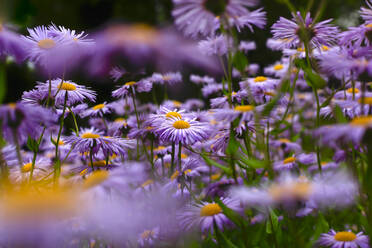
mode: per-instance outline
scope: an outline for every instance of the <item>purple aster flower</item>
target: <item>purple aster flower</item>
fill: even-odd
[[[338,124],[327,126],[323,126],[316,130],[314,134],[321,137],[322,142],[327,145],[332,145],[336,142],[346,143],[351,141],[355,145],[360,145],[363,137],[367,129],[372,127],[372,116],[364,116],[356,117],[346,124]]]
[[[262,15],[258,15],[257,13],[251,14],[247,8],[248,7],[252,7],[256,5],[257,1],[253,0],[233,0],[227,1],[223,0],[219,1],[209,0],[173,0],[174,6],[175,6],[172,14],[175,19],[175,24],[188,36],[196,37],[200,34],[204,36],[212,35],[219,27],[221,19],[227,18],[230,24],[236,25],[238,27],[248,26],[253,24],[255,25],[262,26]],[[249,17],[254,18],[253,20],[248,21]],[[243,18],[247,16],[247,18],[239,20],[239,18]]]
[[[346,231],[336,232],[336,231],[332,229],[327,233],[323,233],[317,242],[319,245],[328,247],[337,248],[369,248],[369,240],[368,236],[363,234],[363,232],[360,232],[356,234],[354,233],[350,230]]]
[[[241,16],[237,18],[230,18],[229,21],[236,26],[238,31],[240,32],[240,28],[241,29],[245,27],[248,27],[251,32],[253,32],[253,26],[257,26],[258,28],[262,29],[265,27],[266,23],[266,12],[261,8],[256,10],[252,11],[245,15]]]
[[[211,77],[206,76],[200,77],[202,76],[195,75],[191,74],[193,75],[190,75],[190,81],[194,83],[199,85],[200,84],[211,84],[215,83],[215,79]]]
[[[126,150],[133,148],[134,142],[131,140],[120,138],[115,137],[103,136],[102,132],[99,131],[93,128],[88,129],[82,129],[79,136],[72,136],[65,138],[65,143],[74,145],[75,149],[79,151],[80,153],[84,153],[92,151],[93,154],[97,154],[101,150],[105,156],[110,156],[114,154],[122,156],[126,156]]]
[[[214,73],[220,73],[220,69],[217,62],[211,58],[201,56],[196,43],[183,38],[177,33],[171,29],[158,30],[152,27],[141,24],[135,25],[116,25],[110,26],[96,35],[95,39],[96,45],[96,53],[92,54],[88,65],[89,69],[93,75],[107,75],[116,64],[120,61],[128,62],[123,65],[126,68],[133,68],[134,70],[148,66],[156,67],[154,68],[160,72],[176,70],[184,66],[198,67]]]
[[[218,93],[222,91],[222,84],[212,83],[213,84],[208,84],[203,87],[202,89],[202,93],[204,97],[208,97],[213,94]]]
[[[232,44],[231,39],[228,43],[226,36],[222,35],[220,35],[213,37],[209,37],[205,40],[200,41],[198,44],[199,50],[204,54],[210,56],[214,55],[221,56],[225,55],[228,51],[228,47],[231,47]]]
[[[134,81],[126,82],[124,85],[117,89],[112,92],[112,96],[118,98],[127,96],[133,93],[132,90],[134,90],[138,92],[149,92],[152,88],[152,83],[150,80],[146,79],[143,79],[137,82]]]
[[[356,47],[356,48],[365,45],[369,46],[371,44],[372,24],[372,23],[368,23],[370,24],[363,24],[357,27],[351,27],[346,31],[342,32],[339,36],[339,44],[342,45]]]
[[[209,136],[209,132],[210,132],[208,124],[201,122],[199,122],[194,119],[189,119],[172,118],[165,120],[163,124],[159,127],[155,128],[155,132],[159,137],[162,141],[180,143],[184,145],[191,145],[199,141],[206,140]]]
[[[17,183],[24,182],[28,180],[29,180],[31,171],[32,169],[32,159],[30,158],[21,165],[21,167],[15,166],[11,168],[9,172],[11,181]],[[44,157],[38,157],[35,162],[34,166],[33,175],[33,179],[40,179],[43,177],[47,176],[52,168],[52,165],[51,160]]]
[[[0,23],[0,56],[8,55],[13,56],[17,60],[15,61],[20,62],[24,60],[26,52],[25,49],[25,43],[21,36],[14,32],[9,29],[8,26]]]
[[[30,136],[35,139],[39,138],[39,136],[42,130],[42,125],[48,126],[56,120],[56,116],[48,109],[43,108],[39,106],[30,105],[19,102],[0,106],[0,118],[2,121],[2,129],[4,137],[7,141],[15,143],[14,138],[14,130],[15,132],[15,136],[17,136],[18,142],[22,143],[27,140],[28,136]]]
[[[368,7],[369,8],[362,7],[360,11],[361,16],[367,24],[368,23],[372,23],[372,2],[371,0],[367,0],[365,1]]]
[[[116,66],[112,68],[109,73],[110,77],[115,81],[113,82],[117,82],[123,75],[127,73],[127,71],[123,68]]]
[[[99,117],[103,117],[104,113],[105,114],[111,113],[111,106],[105,102],[101,104],[98,104],[88,109],[81,113],[81,116],[84,117],[90,116]]]
[[[274,169],[279,171],[286,170],[290,169],[297,168],[299,163],[307,165],[310,165],[316,163],[316,155],[313,153],[309,154],[301,154],[285,158],[283,161],[279,161],[274,163]]]
[[[270,146],[277,148],[279,148],[283,149],[283,151],[287,153],[291,151],[297,152],[301,151],[301,145],[300,145],[285,138],[281,138],[281,139],[271,141],[270,144]]]
[[[169,85],[173,85],[178,84],[182,82],[182,76],[180,72],[169,72],[167,73],[162,74],[160,73],[154,73],[148,80],[153,83],[161,84],[162,85],[166,84]]]
[[[304,20],[299,11],[297,14],[292,14],[293,16],[292,21],[282,17],[272,26],[272,32],[275,39],[282,41],[281,48],[295,48],[302,47],[303,42],[303,38],[301,32],[305,32],[310,42],[311,48],[317,48],[323,45],[329,46],[336,42],[336,38],[338,34],[338,28],[330,25],[331,19],[323,21],[318,23],[314,23],[308,12]]]
[[[55,100],[55,104],[63,106],[65,99],[67,93],[67,106],[72,106],[77,103],[81,103],[87,99],[92,102],[94,102],[96,97],[96,93],[92,90],[91,90],[86,87],[67,80],[63,81],[63,80],[58,78],[51,81],[51,95]],[[49,82],[44,83],[39,83],[36,87],[37,91],[39,91],[40,96],[43,96],[47,98],[49,90]],[[22,97],[25,99],[30,99],[27,94]]]
[[[218,204],[213,202],[211,203],[206,202],[202,202],[197,204],[187,206],[183,209],[180,212],[177,216],[181,227],[187,230],[189,230],[195,227],[199,227],[204,234],[210,231],[213,232],[214,228],[214,222],[220,230],[224,230],[224,228],[233,226],[233,223],[223,214],[222,209]],[[221,201],[228,207],[235,211],[240,212],[241,210],[239,201],[228,198],[222,198]]]
[[[143,231],[139,236],[138,241],[138,245],[139,243],[140,247],[152,247],[155,243],[155,242],[159,237],[160,228],[158,227],[152,229]]]
[[[255,50],[256,48],[256,43],[253,41],[241,41],[239,45],[239,50],[245,52],[252,51],[250,50]]]

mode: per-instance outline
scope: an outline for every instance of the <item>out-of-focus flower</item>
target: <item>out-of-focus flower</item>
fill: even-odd
[[[292,21],[282,17],[272,26],[272,32],[276,40],[281,42],[280,48],[297,48],[301,47],[304,41],[305,35],[308,38],[311,46],[311,48],[317,48],[323,45],[329,46],[335,42],[338,34],[338,28],[330,25],[331,19],[323,21],[318,23],[314,23],[308,12],[304,20],[299,11],[297,14],[292,14],[293,16]],[[302,34],[303,31],[306,34]]]
[[[24,41],[21,36],[11,30],[6,24],[0,23],[0,56],[12,56],[17,60],[15,61],[20,62],[24,60],[26,52],[25,49],[26,49],[26,45]]]

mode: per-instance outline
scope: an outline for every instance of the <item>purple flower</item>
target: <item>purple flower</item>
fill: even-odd
[[[174,85],[182,82],[182,76],[180,72],[167,72],[169,73],[162,74],[158,73],[154,73],[148,80],[153,83],[157,83],[163,85],[165,84],[170,85]]]
[[[336,38],[338,34],[338,28],[334,27],[329,24],[333,19],[326,20],[318,23],[314,23],[308,12],[304,20],[299,12],[296,14],[292,14],[293,16],[292,21],[282,17],[272,26],[272,32],[275,40],[279,40],[283,43],[279,47],[286,48],[297,48],[302,46],[304,39],[304,35],[308,37],[310,44],[312,48],[317,48],[323,45],[327,45],[328,46],[336,42]],[[303,32],[307,34],[301,34]]]
[[[360,11],[361,16],[367,24],[368,23],[372,23],[372,2],[371,0],[367,0],[365,1],[368,6],[368,8],[366,8],[362,7]]]
[[[132,148],[133,148],[134,142],[131,140],[121,138],[105,136],[102,136],[102,132],[98,131],[93,128],[88,129],[82,129],[80,132],[80,136],[71,136],[66,138],[65,141],[68,144],[74,145],[75,149],[82,153],[88,152],[92,151],[93,154],[97,154],[101,150],[105,156],[113,155],[114,154],[122,156],[126,156],[126,150]]]
[[[24,60],[26,51],[25,52],[26,46],[26,45],[24,41],[21,37],[21,36],[16,33],[12,31],[5,25],[0,23],[0,56],[8,55],[13,56],[17,60],[15,61],[20,62]]]
[[[212,35],[219,27],[221,19],[227,18],[229,22],[229,25],[236,25],[238,28],[247,26],[251,29],[252,24],[262,27],[263,15],[260,11],[251,12],[245,7],[252,7],[256,5],[257,1],[255,0],[232,0],[228,1],[222,0],[217,1],[213,0],[173,0],[174,6],[175,6],[172,14],[175,19],[175,25],[188,36],[195,37],[199,35],[206,36]]]
[[[228,51],[228,47],[231,47],[231,41],[227,42],[227,38],[223,35],[217,35],[219,36],[212,37],[208,37],[207,40],[203,40],[199,42],[198,46],[200,51],[204,54],[210,56],[214,55],[221,56],[225,55]]]
[[[327,233],[323,233],[317,242],[319,245],[324,246],[335,248],[369,248],[369,238],[361,232],[355,234],[350,230],[346,231],[336,232],[336,231],[332,229]]]
[[[104,113],[105,114],[111,113],[111,106],[105,102],[104,103],[96,105],[91,108],[87,109],[81,113],[81,116],[84,117],[92,116],[97,117],[103,117]]]
[[[155,129],[156,134],[158,135],[160,139],[166,142],[175,142],[176,144],[180,143],[184,145],[191,145],[198,141],[206,140],[209,136],[209,132],[210,132],[208,124],[201,122],[199,122],[193,119],[188,119],[172,118],[164,121],[164,123],[159,127]]]
[[[214,228],[214,223],[216,223],[216,226],[221,230],[227,227],[232,227],[233,223],[223,214],[222,209],[218,204],[213,202],[211,203],[206,202],[202,202],[197,204],[187,206],[182,209],[177,216],[181,227],[186,230],[189,230],[195,227],[199,227],[204,234],[210,231],[213,232]],[[221,201],[228,207],[235,211],[240,212],[241,210],[239,201],[228,198],[222,198]]]
[[[247,52],[253,50],[257,49],[256,48],[256,43],[253,41],[241,41],[239,45],[239,50],[242,51]]]
[[[124,97],[129,95],[133,93],[132,90],[139,92],[149,92],[152,88],[152,82],[148,79],[143,79],[137,82],[134,81],[126,82],[124,85],[117,89],[112,92],[112,96],[118,98]]]
[[[206,76],[202,77],[197,75],[190,75],[190,81],[196,84],[211,84],[215,83],[215,79],[211,77]]]

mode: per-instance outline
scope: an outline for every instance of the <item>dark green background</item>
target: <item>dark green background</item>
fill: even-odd
[[[112,22],[126,22],[128,23],[139,22],[157,26],[167,26],[172,24],[171,9],[172,11],[172,0],[166,0],[49,0],[0,0],[0,16],[7,22],[16,24],[19,28],[19,32],[26,34],[26,27],[31,27],[53,23],[81,31],[91,32],[103,25]],[[270,26],[281,16],[290,17],[290,13],[286,6],[278,0],[261,0],[261,4],[267,12],[268,18],[268,24],[265,30],[256,30],[254,34],[247,32],[241,34],[242,38],[256,41],[258,49],[249,54],[249,61],[265,66],[280,58],[280,53],[275,53],[265,48],[266,39],[270,37]],[[28,90],[32,88],[36,80],[41,80],[44,78],[27,69],[26,65],[19,66],[13,65],[7,65],[7,79],[8,87],[5,102],[16,101],[21,95],[24,90]],[[355,25],[359,22],[357,12],[363,1],[347,0],[326,0],[326,7],[321,19],[334,18],[336,23],[340,25]],[[100,100],[105,100],[112,88],[109,80],[96,84],[96,79],[88,78],[81,78],[89,84],[94,84],[94,88],[100,93]],[[303,10],[310,0],[297,0],[292,2],[298,9]],[[322,0],[315,0],[313,5],[312,12],[316,12]],[[345,24],[345,20],[353,19],[353,23]]]

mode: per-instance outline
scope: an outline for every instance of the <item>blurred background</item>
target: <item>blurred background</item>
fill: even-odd
[[[170,26],[173,22],[171,14],[172,6],[172,0],[0,0],[0,21],[14,24],[21,34],[27,34],[26,28],[53,23],[72,29],[89,33],[93,32],[105,24],[118,22],[131,23],[144,23],[158,27]],[[242,33],[242,39],[255,41],[257,45],[257,50],[249,53],[248,58],[251,63],[258,63],[262,68],[273,63],[280,58],[280,53],[272,52],[265,47],[266,40],[271,37],[270,30],[271,25],[281,16],[290,18],[290,12],[281,0],[261,0],[261,5],[266,10],[268,19],[267,25],[264,30],[255,29],[255,33],[246,32]],[[309,3],[313,2],[312,13],[316,13],[321,5],[323,8],[321,19],[334,18],[336,24],[343,28],[359,24],[358,11],[365,1],[353,0],[289,0],[297,9],[305,11]],[[26,63],[20,66],[13,63],[7,63],[6,68],[7,85],[6,96],[4,102],[12,102],[20,99],[23,91],[32,89],[37,80],[43,81],[44,77],[31,70]],[[106,100],[114,86],[113,81],[109,79],[105,80],[86,77],[83,75],[76,81],[93,86],[98,93],[98,101]],[[176,93],[174,99],[182,100],[188,96],[183,91]],[[189,88],[187,93],[192,94],[193,88]],[[189,78],[184,76],[185,81]]]

